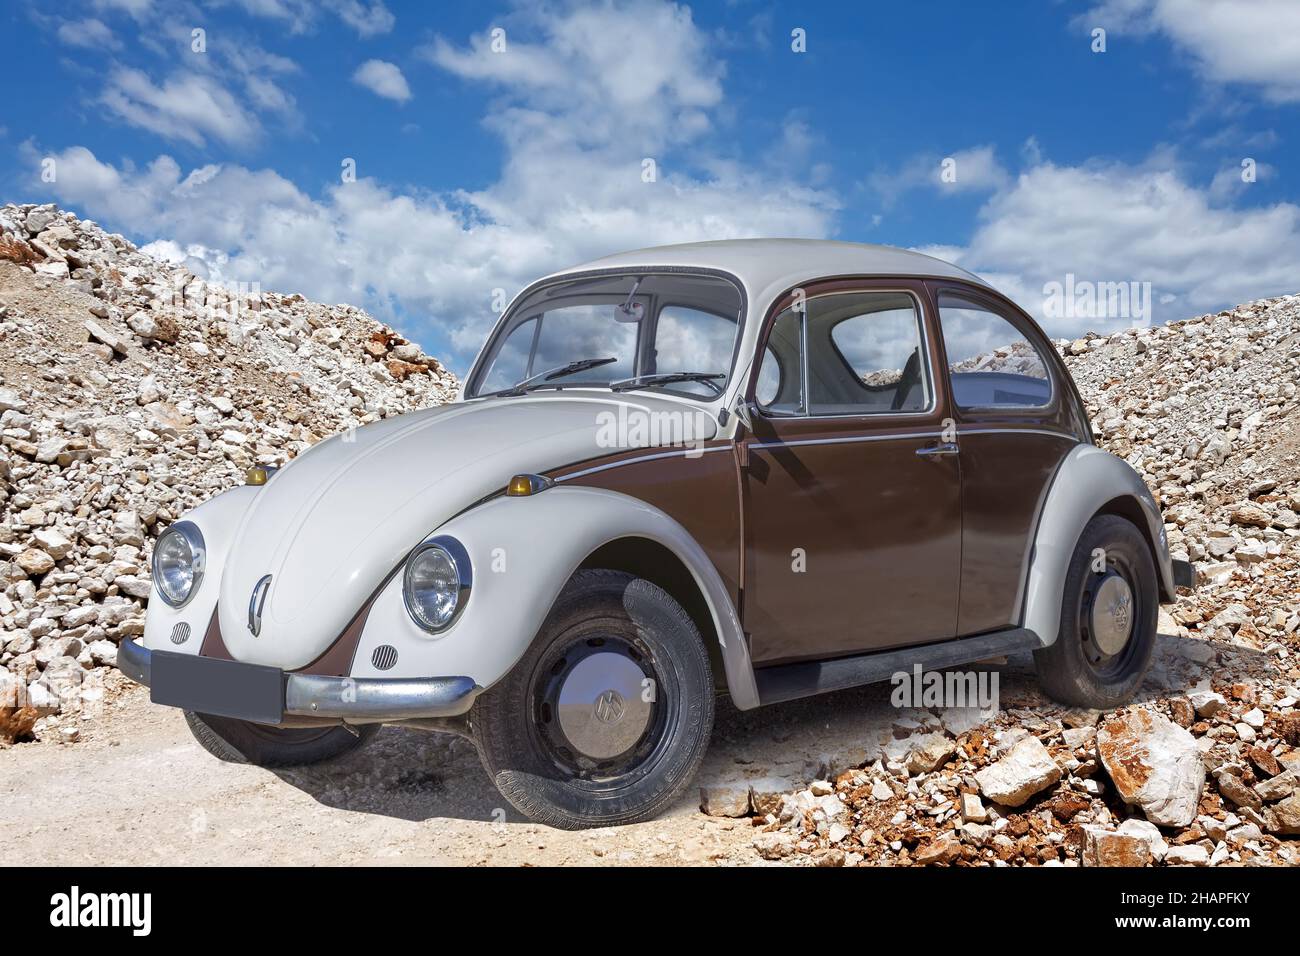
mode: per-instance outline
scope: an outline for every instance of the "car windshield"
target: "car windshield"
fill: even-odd
[[[712,399],[724,389],[731,369],[743,297],[733,281],[711,276],[648,273],[582,278],[550,284],[526,296],[499,324],[467,392],[467,398],[575,387],[645,388],[701,399]]]

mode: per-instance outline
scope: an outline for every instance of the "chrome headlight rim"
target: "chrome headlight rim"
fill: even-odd
[[[430,636],[441,636],[451,629],[463,612],[470,597],[473,581],[472,565],[467,550],[457,539],[444,535],[439,535],[427,539],[414,549],[405,562],[402,587],[403,601],[409,617],[416,626]],[[428,620],[419,609],[413,597],[411,573],[417,559],[429,550],[440,550],[450,561],[456,573],[458,585],[455,608],[449,618],[441,624]]]
[[[155,543],[151,564],[151,576],[154,589],[165,604],[174,609],[184,608],[199,590],[206,565],[206,546],[202,533],[196,524],[190,521],[179,521],[168,527],[159,537]],[[187,592],[180,600],[173,600],[168,591],[163,585],[159,569],[158,560],[162,545],[167,537],[173,535],[179,535],[184,539],[191,553],[191,570],[193,577]]]

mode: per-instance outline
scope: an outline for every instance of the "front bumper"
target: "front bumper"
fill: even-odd
[[[117,667],[131,679],[151,688],[154,701],[215,714],[273,724],[292,723],[298,718],[355,723],[375,723],[463,716],[482,690],[470,677],[394,678],[348,678],[293,673],[222,660],[150,650],[132,639],[124,639],[118,646]],[[168,687],[162,695],[154,685],[154,657],[165,657],[166,672],[183,657],[185,668],[202,676],[205,667],[216,677],[218,669],[224,671],[223,679],[238,678],[238,668],[247,668],[260,682],[278,675],[280,691],[274,698],[250,709],[240,693],[214,698],[203,685],[193,690],[193,707],[187,705],[185,688]]]

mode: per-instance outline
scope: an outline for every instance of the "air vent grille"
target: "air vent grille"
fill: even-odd
[[[395,647],[386,644],[376,647],[372,655],[372,663],[375,668],[379,670],[387,670],[391,668],[396,664],[398,657],[398,653]]]
[[[188,623],[182,622],[175,625],[170,635],[170,639],[173,644],[179,645],[185,643],[189,638],[191,634],[191,628]]]

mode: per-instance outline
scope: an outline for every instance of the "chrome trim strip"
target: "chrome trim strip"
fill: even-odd
[[[699,456],[705,453],[730,450],[732,444],[724,444],[696,449],[690,448],[646,455],[603,464],[595,466],[563,476],[557,477],[554,482],[560,483],[581,477],[626,465],[675,457]]]
[[[770,442],[750,442],[749,447],[754,449],[896,440],[942,437],[943,429],[937,428],[928,431],[845,436],[841,437]],[[727,450],[730,445],[718,445],[697,450],[689,449],[651,454],[595,466],[554,479],[559,483],[618,467],[642,462],[686,455],[691,451],[697,454]],[[992,427],[957,427],[958,436],[965,434],[1036,434],[1063,439],[1074,443],[1078,442],[1077,436],[1064,432],[1045,429]],[[793,416],[780,420],[799,421],[808,421],[816,419]],[[837,420],[843,421],[843,417],[832,416]]]
[[[774,448],[807,445],[817,445],[882,441],[942,437],[943,429],[935,429],[930,431],[846,436],[833,438],[803,439],[780,442],[750,442],[750,448]],[[1044,429],[988,427],[964,428],[958,425],[957,436],[968,434],[1035,434],[1064,439],[1073,443],[1078,443],[1077,437],[1068,433]]]
[[[942,432],[939,428],[930,431],[918,432],[847,436],[843,437],[770,442],[756,442],[750,443],[750,448],[776,448],[802,446],[855,443],[941,437]]]
[[[1035,434],[1064,439],[1073,443],[1078,443],[1079,439],[1076,435],[1066,432],[1056,430],[1036,428],[994,427],[964,427],[959,425],[957,429],[958,435],[967,434]]]
[[[809,412],[811,404],[810,397],[808,331],[808,314],[807,299],[805,294],[800,301],[801,308],[797,309],[799,318],[800,364],[800,393],[799,416],[806,416]],[[779,314],[773,321],[773,328],[779,319]],[[796,287],[796,291],[803,292],[802,287]]]

